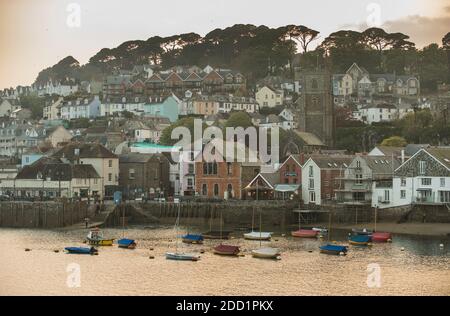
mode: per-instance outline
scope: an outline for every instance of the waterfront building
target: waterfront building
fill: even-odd
[[[266,107],[273,108],[277,106],[281,106],[283,104],[284,98],[284,91],[282,90],[277,90],[272,88],[268,86],[263,86],[257,90],[255,97],[256,99],[257,104],[258,102],[260,108]]]
[[[68,161],[73,164],[85,164],[92,165],[93,167],[100,177],[102,189],[102,196],[112,196],[119,184],[119,161],[118,157],[102,145],[94,143],[70,143],[53,154],[52,157]]]
[[[119,156],[119,167],[120,171],[119,182],[122,191],[127,199],[146,198],[152,198],[162,196],[167,196],[170,187],[169,176],[169,160],[162,154],[148,154],[130,153]]]
[[[302,165],[302,198],[305,204],[309,204],[322,205],[322,204],[335,202],[336,198],[336,192],[344,187],[342,179],[345,171],[354,157],[353,156],[337,155],[326,155],[314,154]]]
[[[397,206],[415,204],[428,204],[433,205],[446,204],[450,204],[450,147],[431,147],[421,149],[417,152],[409,159],[395,170],[393,181],[394,191],[392,205]]]

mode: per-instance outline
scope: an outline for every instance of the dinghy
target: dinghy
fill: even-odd
[[[372,235],[372,240],[373,242],[377,242],[381,243],[391,241],[392,239],[392,235],[391,233],[381,232],[374,232]]]
[[[221,240],[219,239],[226,240],[230,239],[231,231],[222,231],[224,232],[216,231],[209,231],[202,234],[202,235],[204,239],[214,239]]]
[[[215,254],[225,256],[236,256],[240,253],[240,249],[238,246],[226,245],[221,244],[213,248],[214,255]]]
[[[275,259],[279,257],[280,256],[280,252],[279,249],[275,248],[267,247],[266,248],[262,248],[255,250],[252,251],[252,256],[256,258],[269,259]]]
[[[70,254],[78,254],[89,255],[93,255],[98,253],[98,250],[93,247],[88,248],[78,247],[66,247],[65,250]]]
[[[302,238],[316,238],[319,232],[314,230],[312,230],[300,229],[300,230],[292,232],[291,233],[293,237]]]
[[[252,232],[244,234],[244,238],[248,240],[262,240],[267,241],[271,239],[271,234],[273,233],[267,232]]]
[[[198,235],[188,234],[182,237],[182,241],[185,243],[192,244],[202,244],[204,239],[202,235]]]
[[[363,229],[352,229],[352,232],[357,235],[369,235],[369,236],[373,234],[373,231],[371,230],[369,230],[365,228]]]
[[[111,246],[113,245],[114,239],[107,239],[103,237],[103,233],[98,229],[93,229],[95,230],[90,231],[87,236],[87,240],[90,245],[101,246]]]
[[[329,245],[321,246],[320,248],[320,252],[326,254],[335,255],[346,254],[348,250],[349,249],[345,246],[339,245],[335,245],[327,244]]]
[[[119,248],[130,249],[135,249],[137,245],[135,241],[136,240],[126,239],[120,239],[122,240],[118,240],[118,244]]]
[[[166,253],[166,259],[170,260],[187,261],[198,261],[200,258],[200,256],[198,255],[186,253]]]
[[[176,247],[175,252],[167,252],[166,254],[166,258],[167,260],[188,261],[198,261],[200,258],[200,256],[195,254],[188,253],[178,252],[178,237],[176,239]],[[178,234],[180,219],[180,211],[181,207],[179,201],[178,203],[178,212],[175,227],[176,237]],[[190,235],[189,234],[185,236],[185,237]]]
[[[351,245],[360,246],[367,246],[371,240],[371,237],[367,235],[354,235],[356,236],[352,236],[349,238],[349,242]]]

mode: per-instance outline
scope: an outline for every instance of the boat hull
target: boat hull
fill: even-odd
[[[118,241],[118,247],[124,249],[135,249],[137,246],[136,242],[133,240],[123,239]]]
[[[218,245],[220,246],[216,246],[213,250],[214,254],[224,256],[237,256],[240,252],[240,248],[236,246],[224,245]]]
[[[203,236],[201,235],[187,235],[182,237],[182,241],[183,243],[192,244],[203,244]]]
[[[293,237],[300,238],[316,238],[318,234],[318,231],[310,230],[301,230],[297,231],[291,232],[291,234]]]
[[[100,246],[113,246],[114,239],[101,239],[103,240],[88,239],[88,243],[91,245]]]
[[[65,250],[70,254],[88,255],[92,255],[98,253],[98,252],[95,248],[91,248],[73,247],[66,247]]]
[[[167,260],[186,261],[197,261],[201,258],[197,255],[192,254],[176,253],[166,253],[166,258]]]
[[[389,241],[392,240],[392,234],[390,233],[382,233],[376,232],[378,233],[373,233],[372,237],[372,241],[375,242],[380,243],[384,243]]]
[[[346,254],[348,250],[346,246],[332,245],[326,245],[321,247],[320,248],[320,252],[324,254],[331,255],[340,255],[341,253]]]
[[[244,234],[244,238],[248,240],[258,240],[267,241],[271,239],[271,233],[265,232],[260,232],[262,233],[256,232],[252,232],[250,233]]]
[[[349,242],[351,245],[358,246],[368,246],[371,240],[371,237],[367,235],[356,235],[349,238]]]
[[[252,256],[256,258],[267,259],[275,259],[279,257],[280,256],[280,252],[279,249],[273,248],[260,248],[262,249],[253,250],[252,252]]]

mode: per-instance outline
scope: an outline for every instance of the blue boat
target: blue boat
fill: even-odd
[[[196,244],[202,244],[204,240],[203,236],[202,235],[198,235],[188,234],[182,237],[182,241],[185,243]]]
[[[98,254],[98,250],[93,247],[89,248],[77,247],[66,247],[65,250],[70,254],[78,254],[91,255]]]
[[[321,246],[320,249],[321,253],[336,255],[340,255],[341,253],[346,254],[348,250],[347,246],[336,245],[332,245],[328,244],[329,245]]]
[[[365,235],[355,235],[349,237],[349,243],[353,245],[360,246],[367,246],[371,240],[371,236]]]
[[[126,239],[120,239],[122,240],[118,240],[118,244],[119,248],[130,249],[135,249],[137,245],[135,241],[136,240]]]

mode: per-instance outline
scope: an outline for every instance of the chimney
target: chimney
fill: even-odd
[[[404,148],[401,152],[401,163],[403,164],[405,161],[405,152]]]

